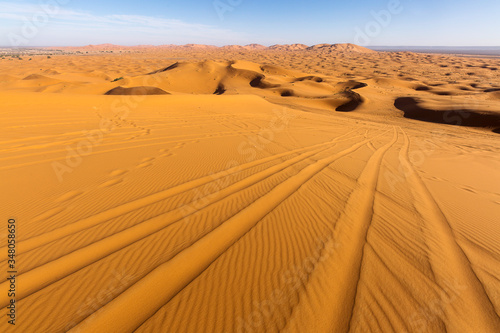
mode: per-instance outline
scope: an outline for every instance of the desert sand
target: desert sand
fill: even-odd
[[[312,47],[296,45],[207,47],[201,45],[123,48],[111,45],[66,49],[71,54],[0,60],[1,185],[1,210],[5,220],[15,218],[17,225],[16,327],[7,324],[8,282],[2,282],[0,332],[500,332],[500,59],[371,51],[354,45],[321,45]],[[7,266],[7,229],[0,231],[2,268]]]

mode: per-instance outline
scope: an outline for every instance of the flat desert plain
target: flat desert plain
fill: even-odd
[[[192,45],[183,47],[142,47],[97,51],[95,46],[63,54],[0,61],[0,159],[2,230],[1,266],[7,276],[7,220],[16,219],[15,326],[8,324],[11,281],[2,281],[0,332],[481,332],[500,332],[500,59],[370,51],[353,45],[286,46],[210,47]]]

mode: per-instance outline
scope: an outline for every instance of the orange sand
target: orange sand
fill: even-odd
[[[500,140],[500,60],[406,53],[375,53],[353,45],[307,47],[297,44],[266,49],[260,46],[215,48],[195,46],[172,48],[131,48],[129,53],[67,55],[0,62],[1,135],[0,144],[1,209],[5,226],[9,216],[17,220],[17,332],[406,332],[500,332]],[[15,331],[7,322],[8,283],[1,283],[1,332]],[[2,267],[7,267],[6,228],[1,231]]]

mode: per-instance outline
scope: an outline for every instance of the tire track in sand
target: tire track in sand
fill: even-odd
[[[380,170],[385,154],[397,141],[398,135],[394,127],[394,133],[391,141],[375,151],[366,164],[357,181],[357,185],[351,193],[341,214],[335,223],[335,227],[332,237],[324,244],[324,249],[336,249],[330,254],[320,254],[326,258],[319,262],[307,279],[308,282],[298,304],[292,311],[289,322],[283,331],[300,332],[307,331],[330,332],[347,332],[356,297],[367,234],[370,226],[373,213],[373,206]],[[313,301],[317,304],[311,305],[308,294],[315,295],[322,294]]]
[[[238,166],[207,176],[196,179],[168,189],[118,206],[89,217],[82,219],[71,224],[54,230],[41,235],[33,237],[23,241],[18,241],[18,253],[23,253],[34,249],[38,247],[74,233],[84,230],[114,218],[173,196],[220,179],[277,159],[306,151],[330,145],[355,132],[351,131],[330,141],[307,147],[284,152]],[[7,247],[2,247],[0,251],[6,251]]]
[[[200,209],[187,213],[184,206],[140,223],[80,249],[33,269],[18,276],[18,282],[24,286],[16,295],[19,300],[84,267],[164,228],[174,223],[181,221],[190,214],[195,213]],[[227,197],[259,182],[266,178],[330,148],[332,144],[341,140],[342,136],[327,143],[319,144],[319,148],[307,152],[248,177],[220,191],[217,199],[204,203],[203,209]],[[120,206],[122,210],[115,208],[105,212],[103,216],[96,215],[103,222],[107,220],[111,212],[113,217],[117,213],[121,214],[123,209],[130,211],[159,200],[166,194],[170,194],[169,190],[159,193],[159,196],[155,195]],[[48,239],[57,240],[56,236],[61,236],[56,232],[40,235],[39,244],[46,243]],[[8,298],[0,296],[0,306],[9,302]],[[85,223],[95,223],[98,219],[93,219]],[[6,282],[0,284],[0,288],[8,286]],[[68,233],[70,228],[63,230]],[[61,231],[62,227],[54,231]],[[20,242],[18,248],[24,243]],[[26,252],[26,242],[25,244],[24,250]],[[344,136],[351,134],[347,132]]]
[[[444,291],[447,285],[453,282],[453,285],[461,286],[459,290],[454,290],[463,301],[462,306],[455,306],[449,301],[450,295],[443,295],[448,299],[441,299],[441,306],[448,318],[453,318],[453,312],[455,317],[464,321],[464,325],[470,325],[466,330],[464,326],[456,327],[454,329],[475,332],[500,332],[500,319],[481,282],[475,273],[465,253],[457,242],[452,229],[447,219],[439,207],[433,196],[412,164],[409,157],[409,150],[410,140],[404,129],[400,128],[404,136],[405,141],[399,155],[399,159],[405,171],[405,175],[415,201],[415,208],[427,225],[424,229],[427,239],[437,239],[438,241],[430,242],[429,260],[436,277],[437,282]]]
[[[248,206],[168,261],[158,267],[115,299],[75,327],[72,332],[88,331],[93,332],[131,332],[138,327],[209,266],[225,251],[250,230],[265,216],[273,210],[305,183],[336,160],[355,151],[373,139],[373,138],[359,142],[351,147],[326,158],[319,160],[303,169],[298,173],[275,187],[271,191]]]

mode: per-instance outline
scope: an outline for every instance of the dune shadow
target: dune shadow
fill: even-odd
[[[226,90],[224,85],[221,83],[220,82],[217,88],[214,93],[216,95],[220,95],[224,94]]]
[[[428,86],[422,85],[417,87],[414,89],[417,91],[429,91],[431,90]]]
[[[335,111],[342,112],[350,112],[356,110],[363,102],[363,98],[357,93],[356,93],[349,90],[345,92],[342,94],[348,95],[347,96],[350,100],[350,101],[344,104],[337,107]]]
[[[448,110],[438,110],[428,109],[420,106],[418,99],[411,97],[402,97],[396,99],[394,105],[397,109],[404,112],[404,117],[406,118],[436,123],[471,127],[494,128],[500,127],[500,113],[496,114],[492,113],[485,113],[475,110],[462,109]],[[498,133],[495,129],[494,133]]]
[[[348,88],[352,90],[354,90],[366,87],[369,85],[363,82],[360,82],[352,80],[347,81],[349,82],[342,83],[340,84],[344,84],[346,88]]]
[[[295,92],[293,90],[289,89],[283,89],[280,93],[281,96],[284,97],[290,97],[295,96]]]
[[[279,85],[277,84],[271,84],[264,81],[265,77],[266,76],[260,75],[259,75],[250,81],[250,86],[256,88],[265,89],[279,87]]]
[[[301,77],[296,79],[295,82],[306,81],[312,81],[320,83],[324,81],[323,80],[321,77],[313,76],[304,76],[306,77]]]
[[[432,91],[431,89],[430,93],[441,96],[450,96],[455,95],[457,94],[449,91]]]
[[[169,66],[152,72],[146,74],[149,75],[160,73],[174,69],[178,67],[179,66],[179,62],[177,62]]]
[[[169,93],[161,89],[156,87],[142,86],[126,88],[124,87],[119,86],[117,87],[112,89],[106,92],[104,95],[168,95]]]

